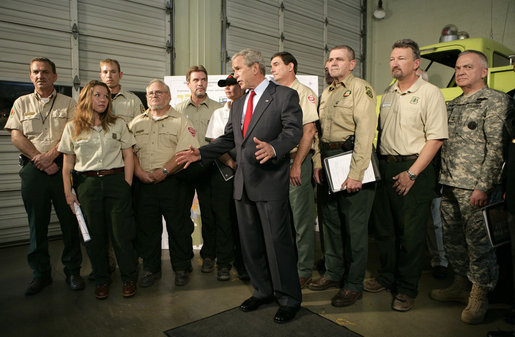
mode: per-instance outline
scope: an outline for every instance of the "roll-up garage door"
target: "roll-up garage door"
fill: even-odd
[[[328,50],[335,45],[344,44],[350,45],[355,51],[358,60],[354,75],[362,77],[364,60],[363,49],[365,45],[364,34],[365,24],[366,2],[362,0],[346,0],[342,1],[332,0],[267,0],[260,1],[226,0],[222,3],[225,23],[223,43],[226,59],[225,67],[227,73],[231,70],[230,56],[240,50],[246,48],[252,48],[261,51],[266,62],[276,51],[289,51],[296,57],[299,63],[299,74],[315,75],[319,76],[320,89],[323,89],[323,72],[324,62],[328,55]],[[267,61],[267,71],[269,66]]]
[[[1,111],[2,116],[6,116],[14,99],[24,91],[31,91],[25,84],[30,83],[28,65],[31,59],[36,56],[46,56],[56,63],[58,75],[57,84],[69,94],[75,79],[77,86],[83,86],[92,79],[99,79],[99,60],[106,58],[116,58],[120,63],[124,75],[121,83],[125,89],[144,92],[146,84],[153,78],[162,78],[170,73],[170,18],[169,1],[119,0],[1,0],[0,6],[0,83],[3,93]],[[0,246],[16,242],[26,241],[29,237],[27,219],[21,198],[17,161],[18,151],[11,145],[9,133],[0,129]],[[59,235],[60,231],[55,214],[52,213],[49,236]]]

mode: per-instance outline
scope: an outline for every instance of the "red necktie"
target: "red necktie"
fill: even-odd
[[[253,90],[250,92],[250,96],[248,100],[247,105],[244,122],[242,134],[244,138],[252,116],[253,110],[253,97],[257,94]]]

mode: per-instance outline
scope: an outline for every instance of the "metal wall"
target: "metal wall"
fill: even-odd
[[[289,51],[295,56],[299,64],[298,74],[315,75],[319,76],[320,89],[324,87],[323,76],[324,63],[328,55],[328,50],[335,45],[346,44],[351,46],[355,50],[358,61],[354,74],[361,77],[365,58],[364,51],[365,46],[364,35],[366,4],[365,0],[261,0],[257,1],[235,0],[224,0],[224,19],[225,23],[223,41],[226,72],[231,70],[230,56],[244,48],[253,48],[261,51],[266,61],[277,51]],[[269,62],[266,62],[269,71]]]
[[[57,85],[73,86],[75,75],[77,84],[72,96],[77,99],[79,86],[83,86],[92,79],[99,79],[99,60],[106,58],[116,58],[121,64],[121,69],[124,73],[122,84],[127,90],[144,91],[146,85],[152,78],[162,78],[171,73],[171,57],[170,26],[169,1],[120,0],[1,0],[0,8],[0,81],[30,82],[28,68],[31,59],[36,56],[46,56],[56,63],[58,76]],[[18,150],[11,144],[9,132],[1,130],[0,135],[0,245],[29,239],[27,216],[21,199],[19,169],[17,164]],[[60,231],[55,214],[52,214],[49,235],[59,235]]]

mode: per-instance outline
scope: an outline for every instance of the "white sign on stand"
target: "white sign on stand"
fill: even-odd
[[[171,93],[171,106],[174,107],[179,103],[187,99],[192,95],[186,83],[186,77],[184,76],[164,76],[164,82],[170,87]],[[207,93],[210,98],[218,102],[223,103],[227,101],[225,94],[224,88],[218,86],[218,81],[221,79],[226,79],[228,75],[208,75],[208,82]],[[318,77],[310,75],[298,75],[297,78],[303,84],[311,88],[318,97]],[[272,75],[265,76],[270,80],[272,80]]]

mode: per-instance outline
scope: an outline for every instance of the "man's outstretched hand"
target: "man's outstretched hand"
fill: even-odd
[[[200,160],[200,153],[198,149],[190,145],[190,149],[176,153],[176,162],[179,166],[184,164],[184,168],[187,168],[190,164],[199,160]]]
[[[263,164],[269,160],[275,157],[275,152],[273,148],[269,143],[262,141],[261,142],[258,138],[254,137],[253,140],[256,143],[256,147],[258,151],[255,152],[256,159],[260,161],[260,164]]]

